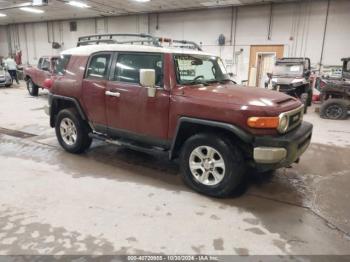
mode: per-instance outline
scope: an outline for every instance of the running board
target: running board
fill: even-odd
[[[132,150],[139,151],[148,154],[154,155],[154,154],[168,157],[169,153],[169,151],[163,148],[159,147],[148,147],[138,144],[124,140],[117,140],[111,139],[101,134],[95,133],[91,133],[90,132],[89,137],[106,142],[107,143],[122,147],[128,148]]]

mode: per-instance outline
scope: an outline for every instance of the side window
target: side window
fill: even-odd
[[[36,66],[40,69],[41,69],[41,65],[43,60],[43,58],[40,58],[38,62],[38,66]]]
[[[345,68],[346,72],[350,73],[350,61],[347,61],[346,64]]]
[[[41,69],[50,69],[50,61],[46,58],[44,58],[41,65]]]
[[[309,60],[306,59],[305,62],[305,69],[308,70],[309,70],[310,65],[309,64]]]
[[[136,54],[119,54],[118,56],[114,74],[113,79],[115,81],[125,82],[139,84],[140,81],[139,76],[140,69],[154,69],[156,74],[156,86],[163,86],[163,58],[161,54],[140,54],[134,53]]]
[[[67,67],[69,61],[71,56],[69,55],[63,55],[55,61],[57,62],[56,63],[54,67],[55,69],[55,73],[59,75],[64,75],[66,67]]]
[[[56,71],[56,67],[58,58],[52,58],[50,64],[51,67],[49,68],[52,68],[53,71]]]
[[[88,68],[86,77],[89,78],[89,77],[98,78],[106,78],[107,76],[108,69],[111,56],[110,54],[100,54],[93,56],[90,60],[90,62]]]

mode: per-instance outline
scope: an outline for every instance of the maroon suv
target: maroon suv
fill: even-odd
[[[141,40],[114,40],[118,35],[99,35],[79,38],[79,47],[63,52],[56,66],[57,72],[50,91],[50,126],[55,127],[58,141],[65,150],[72,153],[82,153],[90,147],[93,138],[149,153],[157,152],[167,154],[170,159],[179,158],[181,172],[185,182],[194,189],[202,193],[213,196],[227,196],[237,188],[247,168],[265,171],[288,166],[299,159],[310,143],[312,132],[312,124],[303,121],[303,106],[300,101],[282,93],[256,88],[243,87],[235,84],[229,79],[220,57],[202,52],[199,46],[191,42],[159,39],[148,35],[137,35]]]

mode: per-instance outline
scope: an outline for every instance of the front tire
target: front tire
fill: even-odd
[[[180,158],[180,165],[182,177],[186,184],[198,192],[209,196],[218,197],[225,197],[233,194],[237,188],[241,183],[245,170],[245,165],[241,151],[227,139],[224,137],[220,137],[210,134],[199,134],[193,136],[187,140],[183,147]]]
[[[93,140],[89,136],[90,129],[84,120],[82,120],[78,113],[77,113],[75,109],[71,108],[69,109],[65,109],[59,112],[57,118],[55,125],[55,129],[57,138],[61,146],[67,151],[71,153],[77,154],[82,153],[87,150],[90,146]]]
[[[5,85],[6,88],[8,88],[12,87],[13,83],[13,82],[12,78],[10,83]]]
[[[322,105],[320,110],[320,114],[321,118],[337,120],[342,120],[346,119],[348,115],[348,111],[350,107],[350,101],[343,99],[327,99]]]
[[[28,79],[27,82],[27,89],[30,95],[33,96],[38,96],[38,93],[39,89],[37,85],[35,85],[33,81],[31,80],[33,79]]]

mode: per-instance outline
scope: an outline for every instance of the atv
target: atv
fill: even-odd
[[[306,113],[309,106],[311,106],[313,92],[311,82],[310,84],[311,67],[310,58],[283,58],[277,60],[275,64],[271,79],[272,85],[272,89],[289,95],[299,99],[304,105],[304,113]]]
[[[320,110],[320,114],[321,118],[339,120],[347,118],[349,113],[350,107],[350,57],[348,58],[343,58],[343,68],[341,78],[335,79],[329,79],[323,80],[326,84],[326,86],[322,88],[321,94],[321,98],[322,104]]]

